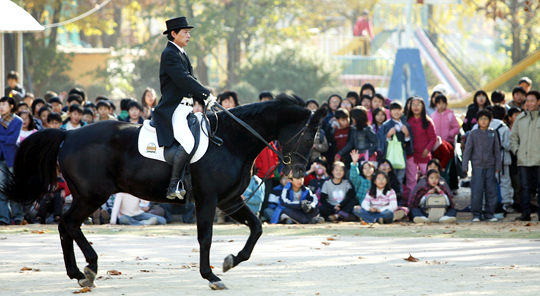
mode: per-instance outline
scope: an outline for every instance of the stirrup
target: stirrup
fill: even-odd
[[[168,190],[166,198],[173,200],[176,198],[183,200],[187,192],[186,191],[184,188],[180,188],[180,184],[182,184],[183,185],[181,181],[178,181],[175,189],[174,192],[169,192],[170,188]]]

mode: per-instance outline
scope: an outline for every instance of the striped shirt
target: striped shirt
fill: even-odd
[[[367,211],[372,207],[379,209],[382,213],[385,210],[389,210],[395,212],[397,208],[397,201],[395,191],[391,189],[391,190],[387,191],[386,195],[383,194],[383,190],[377,189],[375,198],[370,195],[369,192],[367,194],[361,205],[362,208]]]

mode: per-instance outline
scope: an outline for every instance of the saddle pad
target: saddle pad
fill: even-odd
[[[158,145],[157,134],[155,128],[151,126],[149,120],[145,120],[140,130],[138,142],[138,149],[140,154],[144,157],[164,162],[166,162],[164,155],[164,147],[159,147]],[[202,118],[202,113],[195,113],[195,115],[199,121],[201,130],[200,135],[200,142],[197,150],[193,156],[190,163],[194,163],[201,159],[206,152],[208,148],[209,140],[207,134],[206,125],[201,122]]]

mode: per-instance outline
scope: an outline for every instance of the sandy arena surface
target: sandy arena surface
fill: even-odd
[[[321,235],[294,235],[294,231],[300,231],[306,228],[279,228],[289,230],[284,236],[268,230],[261,238],[250,260],[223,274],[221,267],[224,257],[230,253],[237,254],[248,236],[242,235],[223,235],[231,226],[219,228],[213,240],[211,260],[215,272],[228,287],[228,291],[212,291],[200,276],[198,269],[199,247],[191,225],[188,231],[167,236],[157,233],[142,234],[128,230],[137,228],[122,227],[123,235],[103,234],[99,231],[85,231],[99,256],[98,286],[86,295],[359,295],[538,295],[540,287],[540,240],[536,234],[529,238],[465,238],[443,233],[444,228],[433,229],[409,226],[400,229],[416,237],[388,237],[356,235],[348,232],[325,232]],[[66,277],[58,235],[53,233],[36,234],[26,229],[25,233],[0,231],[0,295],[71,295],[80,289],[75,281]],[[85,265],[83,255],[76,246],[76,256],[81,270]],[[516,231],[499,226],[506,233],[519,233],[523,227]],[[121,276],[107,275],[108,270],[121,271]],[[410,254],[419,259],[418,263],[405,260]],[[20,271],[24,266],[40,271]],[[466,226],[457,226],[457,235]],[[531,227],[535,233],[538,228],[536,224]],[[100,226],[102,230],[114,230]]]

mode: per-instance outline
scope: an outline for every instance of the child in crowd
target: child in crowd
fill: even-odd
[[[47,128],[47,118],[50,113],[52,113],[52,111],[50,107],[46,105],[42,107],[38,110],[37,116],[40,120],[41,124],[42,124],[43,128]]]
[[[353,126],[351,129],[349,139],[345,146],[340,149],[336,156],[336,160],[339,160],[350,153],[354,149],[358,150],[360,154],[367,154],[364,160],[368,160],[374,154],[378,147],[378,140],[377,136],[373,131],[372,127],[368,124],[367,113],[365,108],[361,106],[357,106],[351,111],[351,115]],[[336,148],[340,148],[337,144]]]
[[[322,123],[322,128],[326,131],[327,131],[331,130],[332,126],[332,124],[336,121],[335,114],[335,113],[338,109],[341,103],[342,99],[343,98],[339,95],[337,94],[333,94],[328,98],[327,103],[329,111]]]
[[[445,188],[445,192],[448,192],[451,199],[453,198],[453,195],[448,183],[441,175],[442,171],[442,167],[440,161],[437,159],[431,159],[428,163],[427,168],[428,172],[430,170],[437,170],[439,173],[440,178],[439,182],[439,186],[444,186]],[[427,181],[426,177],[421,177],[418,181],[410,196],[415,196],[419,189],[427,185]],[[412,198],[411,197],[410,202],[412,202]]]
[[[424,101],[421,97],[415,96],[411,101],[411,107],[407,115],[407,119],[410,126],[413,137],[413,154],[407,156],[406,163],[406,178],[409,191],[413,190],[417,181],[417,175],[419,168],[423,176],[425,174],[428,161],[431,159],[431,152],[436,142],[437,138],[434,125],[431,119],[427,115]]]
[[[353,107],[352,103],[348,99],[344,99],[344,101],[343,99],[340,105],[340,108],[347,110],[349,113]]]
[[[20,143],[25,139],[32,134],[37,131],[33,118],[30,112],[28,111],[21,111],[17,114],[23,121],[22,127],[19,136],[17,143]]]
[[[337,222],[348,218],[357,202],[355,195],[354,187],[352,185],[348,180],[344,179],[345,173],[345,166],[343,162],[337,161],[333,164],[332,172],[333,178],[325,182],[321,190],[321,202],[320,211],[322,216],[333,222]]]
[[[284,187],[289,183],[289,178],[282,173],[281,172],[280,179],[280,184],[272,189],[269,195],[268,199],[268,203],[267,207],[263,209],[263,215],[262,220],[265,221],[270,221],[272,217],[274,212],[278,205],[280,197]]]
[[[375,171],[375,167],[373,163],[369,161],[364,162],[359,169],[358,163],[360,156],[357,150],[354,150],[350,153],[352,160],[350,172],[350,181],[353,185],[355,189],[356,194],[356,198],[358,201],[358,205],[361,205],[369,190],[371,186],[372,180],[373,175]]]
[[[463,171],[467,173],[469,160],[472,164],[471,193],[471,211],[473,215],[473,222],[478,222],[483,214],[486,220],[491,222],[498,221],[494,216],[497,201],[497,189],[496,176],[502,169],[500,144],[496,132],[492,129],[488,127],[492,118],[492,114],[487,110],[480,110],[477,115],[476,119],[480,129],[473,130],[468,136],[463,154]],[[484,199],[485,194],[485,207],[482,213],[482,207]]]
[[[92,110],[92,109],[85,107],[83,111],[83,114],[82,121],[87,122],[85,123],[90,124],[94,122],[94,113]]]
[[[367,113],[368,119],[368,124],[371,125],[372,121],[372,96],[368,95],[363,95],[361,98],[360,104],[359,105],[365,108]]]
[[[478,112],[488,106],[492,105],[488,97],[486,92],[482,90],[478,90],[475,94],[473,98],[473,103],[468,106],[467,109],[466,116],[463,122],[462,129],[463,127],[464,132],[470,131],[476,122],[476,116]]]
[[[59,97],[55,96],[49,100],[49,104],[53,105],[52,106],[52,112],[63,114],[64,112],[62,111],[63,105],[62,101]]]
[[[316,134],[314,139],[313,142],[313,146],[309,159],[312,163],[316,158],[325,157],[321,155],[329,150],[329,145],[328,141],[326,137],[326,133],[324,129],[320,128]]]
[[[144,119],[141,115],[143,112],[143,106],[138,102],[133,100],[129,102],[128,101],[127,108],[126,106],[128,113],[129,116],[124,121],[129,122],[137,124],[143,124],[144,120]]]
[[[22,119],[13,112],[16,110],[16,102],[13,97],[6,96],[0,99],[0,174],[9,171],[13,172],[14,161],[17,148],[17,143],[23,123]],[[8,201],[2,196],[0,196],[0,225],[11,225],[12,221],[17,225],[21,224],[24,217],[24,213],[22,205],[12,201]]]
[[[511,129],[517,117],[522,111],[520,108],[516,107],[511,107],[508,111],[507,116],[508,114],[508,127]]]
[[[387,159],[387,153],[388,141],[392,140],[392,136],[396,135],[398,141],[402,144],[402,148],[404,152],[404,161],[408,155],[412,154],[412,146],[411,133],[410,135],[411,128],[408,122],[403,116],[403,107],[400,102],[394,102],[390,104],[390,119],[383,124],[380,129],[378,134],[379,142],[379,150],[381,153],[381,159]],[[395,169],[396,177],[403,186],[406,169],[402,168],[400,169]]]
[[[430,102],[426,110],[427,110],[428,115],[431,116],[437,109],[435,99],[438,95],[442,95],[446,97],[447,96],[449,92],[446,86],[442,84],[438,84],[433,88],[432,93],[430,98]]]
[[[376,93],[373,85],[369,83],[364,83],[366,84],[363,84],[360,90],[359,95],[361,97],[365,95],[367,95],[371,97]],[[357,105],[361,105],[361,102],[357,104]]]
[[[81,121],[83,114],[83,107],[78,104],[72,104],[69,108],[69,116],[63,123],[60,128],[66,130],[70,130],[77,129],[81,127],[86,125],[87,123],[83,121]]]
[[[443,140],[453,144],[456,136],[459,132],[461,128],[455,116],[453,111],[447,107],[448,104],[446,96],[442,95],[437,95],[434,99],[436,110],[430,116],[435,126],[436,134]]]
[[[140,199],[130,194],[126,193],[117,193],[115,196],[113,209],[112,210],[111,219],[110,223],[115,224],[132,225],[155,225],[159,224],[162,225],[166,224],[166,219],[163,217],[151,214],[145,212],[139,207]]]
[[[121,111],[119,115],[118,116],[118,120],[122,121],[126,121],[130,116],[129,115],[129,109],[128,104],[133,101],[135,101],[134,99],[130,98],[125,98],[120,101],[120,105]]]
[[[506,95],[504,91],[500,90],[496,90],[492,92],[491,97],[491,101],[493,104],[494,105],[498,105],[504,107],[507,111],[510,107],[506,104],[506,98],[505,100]]]
[[[81,104],[83,104],[83,100],[81,96],[81,95],[74,93],[68,96],[66,103],[66,108],[65,106],[66,112],[61,112],[63,121],[65,121],[69,115],[69,106],[71,106],[73,104],[77,104],[82,106],[84,107],[86,107]]]
[[[398,204],[398,206],[402,204],[402,196],[403,198],[402,189],[402,185],[399,181],[391,163],[388,160],[384,159],[379,162],[378,167],[377,169],[380,171],[385,172],[388,176],[390,180],[390,185],[391,187],[394,191],[396,195],[396,199]]]
[[[318,102],[314,99],[308,99],[306,102],[306,108],[313,112],[317,111],[319,108],[320,107]]]
[[[19,84],[19,73],[15,71],[9,71],[11,72],[7,75],[7,79],[8,85],[5,89],[4,95],[7,97],[13,97],[15,101],[16,102],[17,102],[21,101],[24,97],[26,92],[22,85]]]
[[[93,102],[87,101],[85,105],[83,106],[86,108],[90,108],[92,111],[94,115],[94,123],[96,118],[97,118],[98,114],[96,106]]]
[[[28,107],[32,106],[32,104],[34,100],[35,99],[34,94],[30,93],[27,92],[24,97],[23,100],[23,102],[27,104]],[[30,112],[32,111],[30,110],[29,110]]]
[[[489,128],[495,130],[499,137],[499,141],[501,152],[502,169],[500,173],[496,174],[496,176],[500,189],[502,208],[507,212],[512,212],[515,210],[512,208],[514,192],[512,185],[510,174],[510,165],[512,164],[512,160],[510,142],[510,130],[503,120],[506,116],[506,108],[500,105],[496,105],[485,108],[492,112],[493,118],[489,124]],[[477,128],[476,124],[473,130]]]
[[[440,172],[434,169],[428,171],[426,176],[427,184],[418,190],[410,205],[411,209],[411,217],[415,223],[428,223],[431,221],[427,218],[426,207],[427,198],[431,195],[443,195],[446,200],[446,212],[444,216],[439,219],[439,223],[456,223],[456,216],[457,212],[454,208],[454,204],[451,195],[446,186],[442,186],[440,182]]]
[[[24,102],[20,102],[17,107],[17,113],[24,111],[26,111],[30,112],[30,109],[28,104]]]
[[[332,145],[336,150],[337,153],[347,146],[351,133],[351,129],[349,123],[349,114],[347,110],[343,109],[338,109],[335,113],[335,117],[337,121],[337,128],[332,129],[331,133]]]
[[[98,113],[97,120],[95,121],[112,120],[117,120],[115,117],[110,114],[111,109],[111,105],[109,101],[104,100],[100,100],[96,105]]]
[[[526,93],[525,89],[519,86],[518,86],[514,88],[512,92],[512,96],[513,100],[508,103],[509,108],[517,108],[522,109],[524,106],[525,101],[526,97]]]
[[[46,102],[41,98],[36,98],[32,103],[31,107],[31,111],[34,117],[40,120],[42,119],[40,117],[39,119],[38,113],[41,108],[46,105]],[[41,124],[41,121],[40,122]]]
[[[203,111],[203,106],[196,100],[194,100],[193,105],[193,111],[191,111],[195,114],[196,113],[203,113],[204,109]]]
[[[354,91],[347,92],[346,99],[350,101],[352,105],[352,109],[353,108],[358,105],[359,101],[359,97],[358,93]]]
[[[325,222],[319,215],[318,204],[318,199],[308,188],[303,185],[304,181],[303,178],[291,178],[288,183],[283,189],[280,196],[278,205],[274,212],[270,222],[275,225],[280,222],[284,222],[287,224],[291,224],[295,222],[301,224],[315,224]]]
[[[326,159],[322,156],[314,161],[311,165],[309,170],[305,174],[306,176],[304,181],[304,185],[308,186],[312,192],[320,196],[319,191],[325,181],[329,178],[326,167]]]
[[[51,128],[60,129],[60,128],[62,124],[62,118],[60,114],[56,113],[50,113],[47,117],[47,128]]]
[[[386,119],[390,117],[390,113],[388,109],[386,108],[385,107],[385,100],[384,96],[378,93],[377,93],[373,96],[372,100],[371,109],[373,112],[373,114],[368,114],[373,116],[368,119],[370,120],[372,124],[375,123],[375,119],[374,118],[375,114],[374,113],[375,109],[379,108],[385,111],[386,115]]]
[[[146,88],[142,95],[141,101],[143,106],[143,116],[146,120],[147,119],[151,116],[151,112],[154,107],[158,105],[157,96],[155,90],[151,88]]]
[[[382,107],[378,107],[373,110],[373,123],[371,126],[375,134],[377,134],[384,123],[388,120],[387,111],[389,112],[386,108]]]
[[[388,224],[392,223],[397,206],[397,202],[395,192],[391,189],[390,182],[388,175],[381,171],[376,171],[373,177],[372,185],[361,205],[354,208],[354,214],[369,223],[373,223],[377,222],[381,224]]]

